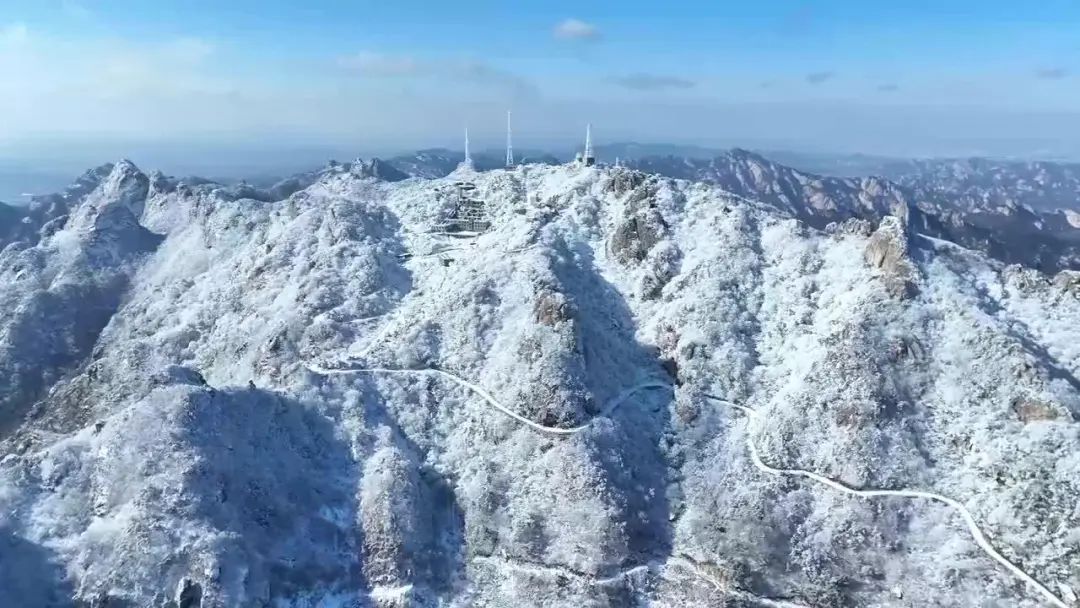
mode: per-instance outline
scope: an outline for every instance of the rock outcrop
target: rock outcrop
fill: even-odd
[[[870,237],[863,256],[869,265],[880,270],[887,289],[891,295],[900,298],[909,298],[917,292],[916,281],[917,272],[908,255],[908,242],[903,225],[899,219],[893,216],[886,216]]]

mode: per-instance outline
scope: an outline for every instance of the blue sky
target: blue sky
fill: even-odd
[[[500,140],[503,110],[513,107],[520,139],[540,145],[576,137],[585,121],[594,122],[599,137],[719,145],[741,145],[896,154],[1080,154],[1080,2],[1057,0],[1034,3],[956,0],[898,2],[765,0],[753,2],[507,2],[347,2],[108,0],[0,0],[0,114],[0,151],[72,149],[108,152],[123,146],[251,147],[334,146],[367,154],[454,143],[466,122],[482,143]]]

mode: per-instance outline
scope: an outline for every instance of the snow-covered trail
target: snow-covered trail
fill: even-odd
[[[915,490],[863,490],[855,489],[811,471],[799,469],[783,469],[770,466],[762,460],[753,439],[752,434],[747,432],[747,442],[751,458],[756,467],[768,474],[776,476],[792,476],[810,479],[843,493],[863,498],[888,497],[921,498],[943,503],[961,515],[977,545],[988,555],[1016,576],[1038,591],[1048,602],[1058,608],[1071,608],[1049,589],[1004,556],[994,548],[981,530],[971,514],[962,504],[955,500],[939,494]],[[754,409],[711,396],[708,398],[744,412],[751,419],[757,419],[759,413]]]
[[[693,560],[677,555],[668,560],[667,564],[681,567],[690,571],[696,576],[710,583],[717,589],[722,592],[740,599],[751,601],[769,608],[807,608],[806,605],[754,595],[749,592],[738,589],[734,589],[722,583],[703,571]]]
[[[914,490],[865,490],[855,489],[811,471],[800,469],[783,469],[770,466],[762,460],[752,436],[748,431],[747,442],[752,462],[757,468],[770,475],[802,477],[822,484],[842,493],[863,498],[889,497],[920,498],[939,502],[951,508],[961,516],[977,545],[989,556],[1036,590],[1051,604],[1057,608],[1071,608],[1049,589],[1004,556],[992,546],[970,512],[958,501],[936,493]],[[543,433],[559,435],[572,435],[588,429],[592,421],[576,427],[564,428],[544,426],[517,413],[502,404],[484,388],[452,373],[436,369],[353,368],[330,369],[308,363],[305,367],[313,373],[324,375],[367,374],[407,375],[433,375],[446,379],[475,393],[489,405],[517,421]],[[632,396],[640,391],[655,389],[674,390],[670,383],[655,381],[646,381],[627,388],[608,401],[597,417],[605,417]],[[751,419],[758,419],[758,412],[749,407],[712,396],[708,398],[743,412]]]
[[[555,575],[571,579],[584,579],[591,586],[603,586],[616,584],[643,572],[657,572],[666,579],[670,577],[664,572],[671,567],[686,570],[710,585],[723,595],[770,608],[808,608],[806,605],[755,595],[748,591],[732,587],[721,582],[703,571],[693,560],[678,555],[674,555],[666,559],[653,560],[645,564],[634,566],[606,577],[596,577],[561,566],[550,566],[539,564],[521,564],[508,559],[491,556],[477,556],[470,559],[474,562],[490,564],[496,567],[519,571],[538,577]]]
[[[588,429],[592,421],[576,427],[565,428],[545,426],[520,415],[502,404],[484,388],[449,372],[435,369],[421,369],[357,368],[330,369],[310,364],[306,368],[311,372],[322,375],[367,374],[406,375],[434,375],[451,381],[477,394],[491,406],[517,421],[541,432],[559,435],[572,435]],[[604,417],[636,393],[644,390],[657,389],[672,390],[671,384],[657,381],[647,381],[635,385],[623,391],[608,401],[597,417]]]

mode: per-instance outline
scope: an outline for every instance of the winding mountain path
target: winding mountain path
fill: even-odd
[[[747,442],[752,462],[760,470],[770,475],[806,478],[845,494],[863,498],[888,497],[919,498],[941,503],[951,508],[961,516],[977,545],[989,556],[1037,591],[1055,608],[1072,608],[1049,589],[1004,556],[992,546],[968,509],[955,500],[939,494],[916,490],[862,490],[849,487],[841,483],[813,472],[801,469],[783,469],[770,466],[763,461],[748,429]],[[565,428],[544,426],[516,413],[502,404],[482,387],[449,372],[433,369],[350,368],[330,369],[315,365],[305,365],[311,372],[322,375],[367,374],[408,375],[433,375],[450,381],[474,392],[489,405],[517,421],[543,433],[559,435],[572,435],[585,430],[591,425],[592,421],[576,427]],[[606,416],[637,392],[654,389],[674,390],[670,383],[655,381],[646,381],[628,388],[609,400],[597,417]],[[743,412],[751,421],[759,419],[759,413],[752,408],[734,403],[711,395],[705,395],[709,399]]]
[[[482,387],[449,372],[435,369],[350,368],[330,369],[315,365],[305,365],[309,371],[322,375],[365,374],[402,375],[432,375],[443,378],[470,390],[479,396],[489,405],[517,421],[543,433],[562,435],[571,435],[584,431],[591,425],[591,421],[577,427],[563,428],[542,425],[517,413],[503,405]],[[646,381],[633,386],[623,391],[608,401],[597,417],[606,416],[633,395],[643,390],[658,389],[672,390],[671,384],[657,381]]]
[[[753,439],[752,434],[748,428],[747,443],[753,464],[765,473],[775,476],[791,476],[809,479],[846,494],[863,498],[888,497],[920,498],[934,501],[947,505],[961,516],[978,546],[988,555],[1020,579],[1039,592],[1049,603],[1058,608],[1071,608],[1049,589],[1004,556],[992,546],[966,507],[957,501],[939,494],[915,490],[865,490],[855,489],[813,472],[800,469],[783,469],[770,466],[762,460]],[[758,412],[751,408],[730,402],[714,396],[706,396],[710,399],[741,411],[751,419],[758,419]]]
[[[583,580],[593,586],[603,586],[621,583],[641,573],[653,573],[670,580],[667,571],[672,568],[679,568],[685,570],[713,587],[724,597],[742,600],[748,605],[762,606],[768,608],[810,608],[806,605],[756,595],[750,592],[719,581],[706,573],[692,560],[677,555],[664,559],[653,560],[645,564],[634,566],[605,577],[594,576],[562,566],[555,566],[533,563],[520,563],[505,557],[477,556],[470,558],[470,562],[487,564],[499,568],[514,570],[538,577],[553,576]]]

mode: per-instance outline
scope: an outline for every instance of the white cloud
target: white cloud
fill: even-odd
[[[600,31],[592,24],[573,18],[568,18],[556,25],[553,33],[556,38],[571,40],[595,40],[600,38]]]
[[[807,74],[805,78],[808,83],[816,86],[832,79],[835,77],[835,73],[831,71],[821,71]]]
[[[390,77],[405,76],[414,76],[425,70],[425,66],[411,56],[386,54],[370,51],[362,51],[342,58],[338,62],[343,67],[368,76]]]
[[[656,91],[672,89],[688,89],[693,88],[696,84],[694,81],[684,78],[676,76],[640,73],[637,73],[613,79],[615,83],[625,88],[641,91]]]
[[[484,104],[503,109],[515,99],[536,99],[530,83],[519,75],[479,59],[426,57],[365,52],[340,59],[344,74],[319,70],[317,64],[294,64],[284,67],[266,63],[238,75],[221,66],[232,64],[231,49],[195,37],[141,42],[112,38],[56,38],[34,31],[29,44],[15,50],[0,50],[0,147],[16,142],[84,139],[102,141],[129,139],[152,142],[201,137],[221,142],[268,132],[280,136],[342,138],[342,128],[355,129],[349,136],[373,142],[374,133],[389,140],[397,132],[419,144],[421,125],[428,135],[444,128],[448,107],[464,117]],[[381,75],[386,83],[362,82],[361,75],[369,80]]]
[[[166,44],[163,51],[180,62],[192,64],[200,63],[214,53],[215,47],[213,44],[203,39],[195,37],[183,37],[172,41]]]
[[[536,94],[535,88],[527,79],[483,61],[471,59],[422,59],[407,55],[397,55],[366,51],[339,58],[339,66],[366,77],[393,78],[400,78],[404,77],[447,80],[457,83],[467,83],[507,89],[517,93]]]
[[[241,82],[215,76],[213,66],[204,61],[213,52],[213,45],[196,38],[184,38],[148,43],[133,43],[114,40],[76,40],[35,35],[28,41],[22,28],[4,28],[3,41],[23,40],[17,48],[0,45],[0,114],[0,138],[68,135],[91,130],[119,134],[136,131],[174,128],[185,114],[203,120],[217,120],[210,105],[227,106]]]
[[[213,76],[213,65],[204,61],[216,51],[214,45],[202,39],[193,37],[182,37],[151,44],[110,44],[94,46],[84,50],[84,66],[71,72],[77,76],[65,80],[66,84],[75,85],[74,79],[82,78],[86,96],[112,100],[159,99],[172,96],[181,97],[200,95],[226,94],[235,89],[235,85],[227,80]],[[48,62],[54,64],[64,60],[54,56]]]
[[[82,3],[71,0],[64,0],[61,4],[61,8],[64,13],[71,18],[84,20],[92,17],[92,12]]]
[[[25,45],[29,40],[29,28],[24,24],[19,22],[0,27],[0,48],[5,47],[16,47]]]
[[[445,73],[452,78],[479,84],[506,88],[516,93],[531,95],[538,95],[538,91],[530,81],[515,73],[496,67],[484,62],[472,60],[464,60],[450,63],[445,66]]]
[[[1059,67],[1054,67],[1052,68],[1045,68],[1036,71],[1036,76],[1041,79],[1050,80],[1060,80],[1067,77],[1070,73],[1065,68]]]

